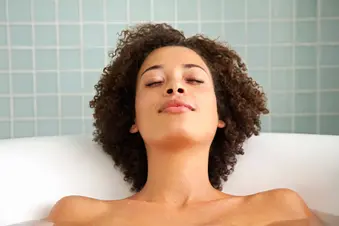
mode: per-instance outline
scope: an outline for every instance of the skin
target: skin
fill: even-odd
[[[258,193],[246,196],[235,196],[218,191],[210,184],[208,176],[208,159],[209,149],[217,129],[225,126],[224,122],[218,118],[216,99],[213,85],[212,76],[207,66],[197,53],[184,47],[163,47],[152,52],[143,63],[138,74],[136,93],[136,113],[135,124],[131,126],[130,133],[140,133],[145,143],[148,159],[148,178],[144,188],[133,196],[120,200],[103,201],[79,196],[68,196],[58,201],[46,219],[60,225],[110,225],[114,226],[145,225],[183,225],[187,226],[200,225],[297,225],[321,225],[297,193],[287,189],[277,189]],[[164,103],[171,99],[179,99],[193,106],[195,110],[177,114],[159,112]],[[168,93],[168,89],[174,92]]]

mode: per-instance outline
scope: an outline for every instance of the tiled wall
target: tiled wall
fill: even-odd
[[[263,119],[263,131],[339,134],[339,0],[6,0],[0,0],[0,138],[88,133],[92,132],[91,111],[87,105],[93,94],[93,85],[97,82],[101,71],[108,59],[107,54],[116,43],[116,33],[128,25],[144,21],[165,21],[183,30],[189,35],[199,32],[228,41],[241,54],[248,64],[252,76],[258,80],[268,94],[271,114]]]

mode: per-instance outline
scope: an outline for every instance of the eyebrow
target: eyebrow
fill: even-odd
[[[198,65],[194,64],[183,64],[182,67],[186,69],[194,68],[194,67],[202,69],[204,71],[206,72],[204,73],[207,73],[205,69],[202,67]],[[141,75],[141,76],[147,72],[148,71],[152,70],[163,69],[163,65],[154,65],[150,67],[145,70],[144,71]]]

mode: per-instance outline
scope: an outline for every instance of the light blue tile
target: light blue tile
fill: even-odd
[[[316,42],[317,40],[317,25],[316,21],[297,21],[296,24],[296,41],[304,43],[305,42]]]
[[[296,90],[315,90],[317,87],[317,73],[316,69],[296,69],[295,74],[295,86]]]
[[[272,128],[272,132],[283,133],[288,133],[292,132],[292,117],[290,116],[272,116],[272,120],[271,118],[272,123],[271,128]]]
[[[249,75],[261,86],[262,86],[264,91],[268,91],[269,89],[269,74],[267,70],[250,70]]]
[[[272,61],[271,62],[273,67],[287,67],[292,66],[293,52],[292,47],[290,46],[273,46],[271,50]]]
[[[33,68],[32,55],[32,50],[20,50],[14,49],[16,50],[12,50],[11,59],[12,65],[12,69],[15,70],[29,70]]]
[[[40,136],[55,136],[59,135],[58,126],[59,121],[57,120],[38,120],[37,123],[37,135]]]
[[[320,109],[321,113],[338,113],[339,111],[339,91],[335,91],[331,92],[321,92],[320,95]]]
[[[4,50],[0,49],[0,70],[7,70],[9,69],[8,54],[8,50]]]
[[[57,73],[55,72],[37,72],[36,77],[36,89],[37,93],[56,93],[57,91]]]
[[[214,0],[212,4],[210,0],[200,0],[200,8],[201,20],[222,20],[222,5],[221,0]]]
[[[85,72],[84,75],[84,92],[93,92],[94,90],[94,85],[98,83],[98,82],[100,78],[101,74],[98,70],[98,72]]]
[[[292,93],[271,93],[271,97],[270,95],[271,101],[271,113],[274,114],[288,114],[293,113],[293,106],[292,101],[291,101],[294,97]]]
[[[32,120],[25,120],[23,121],[14,121],[14,128],[13,126],[14,136],[15,138],[28,137],[33,137],[34,135],[34,121]]]
[[[30,0],[8,0],[8,7],[9,21],[14,22],[24,22],[31,21],[31,11]]]
[[[321,16],[324,17],[338,17],[339,15],[339,1],[337,0],[322,0],[321,2],[320,0],[321,6]]]
[[[38,96],[36,101],[37,103],[37,116],[40,117],[57,117],[58,115],[58,97],[56,96]]]
[[[271,32],[272,38],[272,43],[276,44],[281,43],[292,43],[293,41],[293,22],[283,22],[285,21],[279,22],[273,21],[272,24],[272,34]]]
[[[127,1],[115,0],[108,0],[110,1],[106,1],[106,17],[107,21],[111,22],[112,21],[124,21],[124,23],[127,19]]]
[[[35,28],[35,45],[38,46],[56,46],[56,28],[55,26],[47,25],[36,25]]]
[[[61,101],[61,111],[62,117],[80,117],[82,114],[82,100],[81,96],[62,96]]]
[[[262,115],[260,118],[261,124],[261,131],[264,132],[270,132],[270,116],[266,115]]]
[[[236,22],[234,23],[225,23],[224,26],[225,32],[225,36],[223,39],[228,42],[232,45],[236,45],[238,44],[242,45],[246,43],[246,36],[245,23],[241,22]]]
[[[10,138],[11,134],[11,129],[10,126],[11,128],[10,124],[11,125],[9,121],[1,121],[0,124],[0,139],[6,139]]]
[[[116,43],[122,30],[126,29],[127,28],[127,24],[111,24],[107,25],[107,41],[108,46],[116,47]]]
[[[314,134],[317,132],[316,123],[317,125],[317,117],[315,116],[295,116],[295,132],[297,133]]]
[[[317,101],[316,103],[317,97],[317,93],[296,93],[295,96],[295,111],[296,113],[309,114],[316,114],[317,110]]]
[[[252,19],[264,19],[269,17],[269,0],[249,0],[251,1],[247,1],[247,18],[251,20]]]
[[[89,107],[89,103],[93,98],[93,96],[91,96],[87,95],[83,97],[84,99],[84,106],[83,104],[84,112],[84,116],[87,117],[92,117],[93,113],[94,113],[92,108]]]
[[[79,21],[79,1],[77,0],[60,0],[58,1],[59,5],[59,20],[62,21]]]
[[[5,22],[7,21],[6,14],[6,0],[0,0],[0,22]]]
[[[177,1],[177,6],[178,20],[181,21],[196,21],[197,19],[197,11],[198,13],[197,5],[197,1],[195,0],[187,0],[183,1]]]
[[[296,3],[296,17],[299,18],[315,18],[317,14],[317,0],[297,0]]]
[[[335,66],[339,65],[339,45],[335,45],[337,46],[321,46],[320,49],[320,64],[323,65],[328,65]]]
[[[320,116],[320,133],[322,134],[335,135],[339,135],[339,116],[335,115],[337,116]]]
[[[48,49],[37,49],[35,54],[36,60],[36,69],[39,70],[53,70],[57,68],[57,57],[56,50]]]
[[[94,130],[93,122],[94,121],[90,119],[86,119],[85,122],[85,133],[88,134],[92,134]]]
[[[40,22],[48,22],[55,21],[55,0],[35,0],[33,1],[34,5],[34,17],[35,21]]]
[[[9,97],[0,97],[0,107],[1,105],[0,112],[0,117],[3,118],[9,118],[10,116],[10,101]]]
[[[32,26],[30,25],[11,25],[10,28],[11,41],[11,45],[16,46],[32,46]]]
[[[131,21],[149,21],[151,18],[151,5],[150,0],[145,0],[141,1],[137,0],[130,0],[130,17]]]
[[[185,37],[188,37],[196,35],[198,32],[198,24],[196,23],[179,23],[177,27],[178,29],[179,30],[184,32]]]
[[[321,68],[320,71],[320,88],[323,89],[339,89],[339,68]]]
[[[0,46],[6,46],[7,44],[7,27],[3,25],[0,25]]]
[[[80,45],[80,29],[79,25],[60,25],[59,29],[60,45],[63,46],[76,46]]]
[[[61,72],[60,75],[60,92],[65,93],[77,93],[81,92],[81,72]]]
[[[224,7],[225,5],[224,12],[225,20],[243,20],[245,17],[245,0],[225,0]]]
[[[9,92],[9,74],[7,73],[1,73],[0,76],[0,94],[8,94]]]
[[[321,41],[324,42],[339,42],[339,19],[335,19],[337,20],[323,20],[322,19],[320,27],[321,29],[320,35],[321,33]]]
[[[221,37],[222,35],[222,23],[204,23],[201,25],[201,29],[202,33],[212,39],[216,39]]]
[[[239,57],[242,58],[243,61],[247,61],[247,59],[245,59],[245,54],[246,56],[245,51],[246,53],[245,48],[246,47],[240,46],[234,46],[232,49],[236,52]],[[252,51],[252,53],[254,52],[256,51]],[[252,46],[251,48],[253,49]]]
[[[33,74],[31,73],[16,73],[11,75],[12,77],[12,89],[13,93],[18,94],[33,94]]]
[[[315,46],[298,46],[296,47],[295,48],[295,65],[298,66],[306,66],[315,67],[317,62],[317,51]]]
[[[83,6],[82,4],[83,10],[83,20],[86,21],[103,21],[104,19],[104,10],[106,10],[104,7],[103,0],[83,0]],[[109,2],[108,0],[107,2]]]
[[[279,18],[284,18],[288,19],[292,18],[293,14],[293,0],[272,0],[272,11],[271,11],[273,20],[274,19]]]
[[[84,49],[84,68],[87,69],[96,69],[103,68],[105,65],[105,53],[103,48],[96,48],[94,49]]]
[[[269,26],[268,22],[249,22],[247,26],[248,26],[248,29],[247,40],[249,44],[264,44],[268,43],[269,37]]]
[[[81,134],[82,132],[82,125],[83,123],[81,119],[63,119],[61,122],[61,134],[64,135],[74,135]]]
[[[154,1],[154,19],[160,21],[174,21],[175,19],[175,7],[174,0],[158,0]]]
[[[81,68],[80,54],[80,50],[78,49],[62,49],[64,50],[60,50],[60,69],[64,70],[73,69],[79,69]]]
[[[90,25],[84,25],[83,28],[83,33],[84,43],[83,43],[85,47],[86,47],[105,46],[104,39],[104,26],[102,25],[94,25],[88,24]]]
[[[271,89],[274,91],[289,91],[293,90],[293,73],[292,69],[275,69],[270,73],[272,73],[271,78]]]
[[[248,47],[248,56],[247,63],[248,61],[248,66],[253,68],[254,67],[267,67],[268,65],[268,47]]]
[[[33,97],[14,97],[13,99],[14,117],[33,117],[34,115],[34,102]]]

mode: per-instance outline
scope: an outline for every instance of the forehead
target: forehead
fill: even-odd
[[[158,49],[155,50],[149,54],[143,63],[140,69],[140,71],[142,71],[147,68],[154,65],[164,65],[167,67],[175,67],[179,65],[191,63],[189,64],[196,64],[208,70],[207,66],[201,57],[194,51],[190,49],[185,47],[173,46],[169,46],[167,47],[162,47]]]

